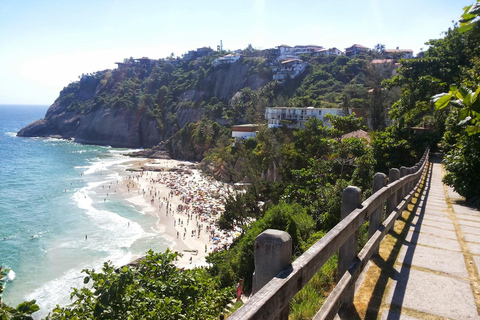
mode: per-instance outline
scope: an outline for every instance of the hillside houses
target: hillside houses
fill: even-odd
[[[278,61],[287,60],[297,59],[299,58],[298,56],[294,54],[293,47],[283,44],[281,45],[276,47],[278,50],[278,56],[274,58],[274,59]]]
[[[294,78],[300,74],[304,71],[308,64],[308,63],[303,61],[299,59],[293,59],[289,60],[282,61],[279,65],[272,67],[273,75],[273,80],[284,80],[289,77]]]
[[[318,51],[323,49],[323,47],[322,46],[314,45],[297,45],[293,47],[293,52],[295,55],[308,54],[313,54]]]
[[[257,124],[244,124],[242,125],[233,125],[232,130],[232,136],[235,140],[235,142],[239,140],[243,139],[245,140],[249,138],[256,137],[257,133],[259,130],[260,126]]]
[[[197,50],[191,50],[184,54],[183,59],[183,60],[188,61],[203,57],[211,54],[215,51],[209,47],[203,47],[201,48],[197,48]]]
[[[333,48],[327,49],[322,49],[314,52],[314,56],[338,56],[343,55],[343,52],[340,50],[334,47]]]
[[[370,48],[364,46],[359,44],[355,44],[350,47],[346,48],[345,49],[345,55],[349,57],[352,57],[361,53],[370,51]]]
[[[343,109],[337,108],[315,108],[311,107],[301,108],[273,107],[266,108],[265,118],[268,122],[268,128],[273,128],[285,126],[288,128],[304,128],[306,122],[310,119],[315,117],[325,123],[329,127],[330,123],[323,118],[327,114],[342,116],[344,116],[344,112]]]
[[[189,51],[180,57],[175,58],[171,57],[164,59],[156,60],[145,57],[138,59],[125,59],[124,62],[116,62],[119,69],[125,68],[130,66],[153,67],[159,61],[167,61],[175,66],[179,65],[184,62],[200,59],[206,56],[217,55],[216,59],[212,61],[212,66],[215,67],[234,63],[244,58],[265,58],[265,66],[272,68],[272,76],[273,80],[284,81],[289,78],[293,79],[303,73],[309,64],[307,61],[302,61],[306,57],[334,57],[344,55],[352,57],[362,53],[368,53],[373,50],[360,44],[354,44],[343,51],[335,47],[329,48],[314,44],[306,45],[298,45],[292,46],[284,44],[275,47],[262,50],[255,50],[251,45],[243,50],[228,51],[225,55],[218,57],[218,54],[224,51],[216,51],[206,46]],[[382,53],[378,59],[372,60],[372,64],[378,67],[391,69],[391,65],[394,65],[393,75],[398,67],[396,63],[398,59],[403,58],[408,59],[413,57],[413,51],[410,49],[385,49]]]
[[[215,59],[212,63],[213,66],[218,66],[224,64],[228,64],[236,62],[240,60],[243,55],[241,54],[235,53],[233,54],[228,54],[225,56]]]
[[[388,58],[393,59],[397,59],[401,58],[405,59],[409,59],[413,58],[413,51],[410,49],[399,49],[399,47],[395,48],[397,49],[385,49],[385,54],[387,57]]]
[[[393,76],[397,75],[397,70],[400,66],[400,64],[395,62],[393,59],[375,59],[371,61],[372,66],[378,70],[383,71],[387,71],[391,72],[391,76]]]

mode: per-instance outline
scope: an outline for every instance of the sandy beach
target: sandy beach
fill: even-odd
[[[175,264],[180,268],[193,268],[207,265],[205,258],[210,252],[221,249],[229,245],[241,233],[239,229],[227,232],[219,230],[217,226],[218,219],[224,211],[224,199],[227,194],[233,192],[231,186],[217,181],[202,174],[193,163],[175,160],[151,159],[144,159],[135,162],[129,170],[130,174],[122,181],[121,191],[131,203],[144,208],[144,212],[158,217],[156,228],[175,243],[172,250],[179,252],[181,256]]]

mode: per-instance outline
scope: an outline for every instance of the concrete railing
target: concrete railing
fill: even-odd
[[[342,220],[323,237],[292,263],[291,259],[292,245],[290,236],[286,232],[275,230],[267,230],[258,236],[255,242],[255,272],[253,282],[253,296],[240,308],[227,319],[233,320],[262,319],[288,319],[289,302],[310,280],[333,254],[338,251],[337,285],[313,319],[333,319],[343,305],[347,306],[353,304],[355,282],[369,260],[373,255],[377,254],[380,243],[410,201],[421,182],[421,178],[428,166],[429,149],[427,149],[420,162],[410,168],[390,169],[388,186],[386,174],[378,173],[374,177],[372,195],[361,204],[361,191],[358,187],[350,186],[345,189],[342,195]],[[357,256],[358,236],[358,228],[369,219],[369,240]],[[384,210],[386,219],[382,222]]]

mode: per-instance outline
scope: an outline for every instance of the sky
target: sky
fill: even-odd
[[[443,33],[461,16],[463,7],[472,4],[475,0],[308,0],[239,0],[235,1],[221,0],[82,0],[78,1],[56,0],[0,0],[0,104],[32,104],[51,105],[63,88],[83,74],[117,67],[114,63],[130,57],[136,58],[147,57],[154,59],[164,58],[170,55],[180,56],[188,51],[205,46],[215,49],[222,39],[225,50],[245,49],[249,44],[258,49],[273,48],[284,43],[291,46],[311,44],[320,45],[327,48],[336,47],[342,50],[356,43],[372,48],[380,43],[390,48],[412,49],[416,55],[421,48],[426,49],[425,41],[441,38]]]

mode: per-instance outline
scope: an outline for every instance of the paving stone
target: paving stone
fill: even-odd
[[[447,222],[442,222],[429,219],[424,219],[422,223],[423,226],[427,226],[435,227],[439,229],[439,231],[447,230],[451,231],[455,231],[455,229],[453,224],[451,221]]]
[[[452,220],[447,216],[436,216],[428,215],[423,217],[424,221],[436,221],[446,223],[452,223]]]
[[[396,267],[398,272],[395,276],[387,296],[387,302],[397,306],[404,307],[439,316],[448,317],[454,319],[462,319],[469,318],[478,319],[478,314],[469,282],[446,276],[443,276],[404,267]]]
[[[429,200],[431,199],[427,199],[427,203],[426,208],[429,209],[438,209],[443,210],[448,209],[448,207],[445,201],[446,200],[438,201],[440,202]]]
[[[473,242],[474,243],[480,243],[480,236],[476,234],[474,234],[464,233],[464,239],[469,243]]]
[[[422,233],[409,232],[407,235],[405,240],[409,242],[421,244],[426,245],[431,247],[435,247],[443,249],[456,251],[461,252],[461,248],[457,240],[450,239],[439,236],[435,236],[430,234]]]
[[[467,220],[457,219],[459,225],[464,226],[472,226],[470,227],[480,228],[480,219],[477,223],[477,221],[473,221]]]
[[[456,204],[452,204],[452,207],[454,211],[458,214],[458,213],[462,214],[466,214],[476,216],[480,216],[480,212],[479,211],[475,209],[464,205]]]
[[[446,204],[442,205],[436,205],[432,203],[428,202],[425,208],[426,213],[427,212],[431,211],[435,211],[446,212],[447,209],[448,211],[448,206]]]
[[[402,314],[395,312],[397,311],[386,310],[382,313],[381,320],[420,320],[422,319],[418,318]]]
[[[440,235],[443,237],[455,240],[457,240],[456,232],[447,230],[442,230],[440,234],[439,229],[431,226],[424,225],[419,229],[414,227],[410,227],[410,231],[414,231],[418,232],[419,231],[423,233],[428,233],[434,235]]]
[[[480,228],[471,227],[471,226],[460,225],[460,228],[464,234],[471,234],[476,235],[479,239],[478,241],[480,241],[480,233]]]
[[[467,243],[470,253],[478,255],[480,255],[480,243],[468,242]]]
[[[409,244],[407,245],[403,245],[398,258],[398,262],[429,269],[463,277],[469,277],[465,266],[463,255],[461,252],[421,246],[414,244]]]
[[[448,213],[445,209],[444,211],[440,210],[426,209],[428,210],[425,210],[424,216],[435,216],[448,217]]]

